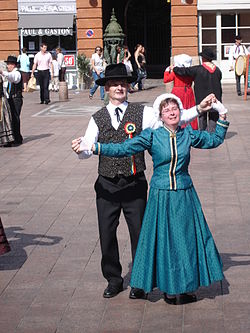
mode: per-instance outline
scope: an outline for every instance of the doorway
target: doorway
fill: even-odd
[[[146,50],[147,72],[149,78],[162,78],[164,70],[170,64],[171,50],[171,5],[165,0],[143,0],[121,0],[118,2],[114,0],[103,0],[103,23],[104,31],[109,22],[112,8],[114,8],[118,23],[122,26],[123,31],[126,35],[125,44],[127,44],[132,55],[136,44],[142,44]]]

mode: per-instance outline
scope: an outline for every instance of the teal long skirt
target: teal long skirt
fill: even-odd
[[[130,286],[143,289],[145,292],[149,292],[156,288],[169,294],[178,294],[197,290],[199,286],[207,286],[216,281],[222,280],[224,277],[222,269],[222,262],[204,216],[198,196],[193,186],[184,190],[170,191],[151,188],[145,213],[131,276]]]

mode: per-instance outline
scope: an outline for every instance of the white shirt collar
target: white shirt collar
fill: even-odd
[[[107,106],[108,111],[111,113],[111,112],[115,112],[115,110],[118,106],[123,112],[123,114],[126,110],[128,105],[128,103],[129,102],[125,101],[119,105],[115,105],[110,102],[109,103]]]

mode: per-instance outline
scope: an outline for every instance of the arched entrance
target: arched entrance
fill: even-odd
[[[104,30],[109,22],[111,11],[114,7],[117,19],[123,30],[126,35],[126,43],[129,47],[131,53],[133,52],[135,45],[139,43],[145,46],[146,52],[147,68],[149,77],[159,78],[163,77],[163,72],[167,65],[169,65],[171,54],[171,32],[170,11],[171,5],[165,0],[143,0],[120,0],[119,2],[111,0],[103,0],[103,24]]]

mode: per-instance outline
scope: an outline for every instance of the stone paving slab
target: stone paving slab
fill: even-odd
[[[101,296],[107,283],[102,276],[100,266],[100,251],[93,184],[97,175],[97,157],[81,162],[71,150],[71,140],[83,134],[92,113],[102,106],[98,91],[92,100],[88,100],[88,91],[69,91],[69,101],[60,102],[56,93],[51,94],[51,105],[39,105],[39,92],[25,94],[22,115],[22,132],[25,140],[23,146],[0,149],[0,213],[12,250],[9,254],[0,257],[0,333],[148,333],[154,332],[185,333],[223,333],[250,332],[250,222],[249,213],[250,191],[250,95],[247,101],[236,95],[234,85],[224,85],[223,101],[229,110],[230,127],[224,144],[215,150],[193,150],[190,171],[210,228],[214,236],[224,264],[225,280],[208,288],[200,288],[197,293],[198,303],[179,306],[167,305],[163,300],[162,294],[156,290],[148,296],[148,300],[132,300],[128,298],[131,267],[130,242],[127,227],[122,216],[118,232],[120,253],[123,270],[125,291],[109,301]],[[167,91],[161,81],[148,80],[144,91],[129,95],[129,100],[151,105],[156,96]],[[147,154],[147,179],[152,176],[152,162]]]

